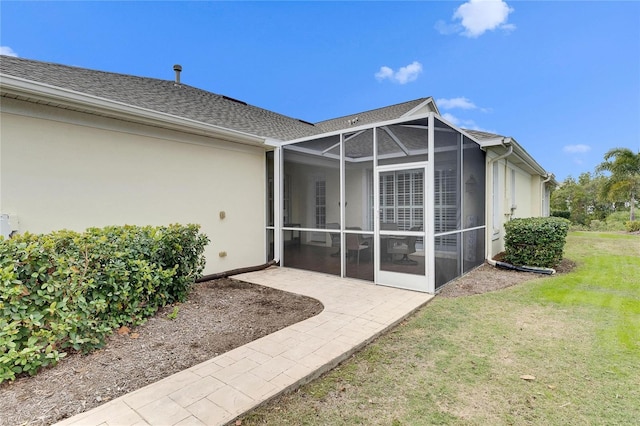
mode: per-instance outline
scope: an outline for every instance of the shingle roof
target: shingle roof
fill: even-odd
[[[463,130],[478,140],[483,140],[494,139],[498,138],[503,137],[502,135],[481,131],[476,130],[464,129],[463,127]]]
[[[368,111],[314,123],[316,127],[321,128],[324,132],[328,132],[345,129],[353,125],[358,126],[391,120],[398,118],[429,99],[430,98],[420,98],[414,100]]]
[[[183,84],[177,84],[173,81],[127,75],[5,56],[0,57],[0,72],[9,75],[87,94],[131,105],[248,133],[264,137],[285,140],[308,136],[322,132],[311,124],[264,109],[236,101],[230,98]]]
[[[364,125],[398,118],[428,99],[423,98],[313,124],[241,102],[228,97],[203,90],[184,84],[177,84],[172,80],[165,80],[100,71],[58,64],[5,56],[0,56],[0,73],[126,104],[250,134],[284,141],[306,137],[350,127],[349,119],[358,118],[356,125]]]

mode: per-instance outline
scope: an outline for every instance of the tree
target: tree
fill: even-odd
[[[612,211],[612,203],[600,199],[599,195],[607,179],[603,176],[584,172],[576,180],[570,176],[552,193],[551,200],[551,206],[552,210],[567,210],[571,213],[569,218],[573,223],[585,225],[589,225],[590,221],[595,219],[602,220]]]
[[[602,195],[608,200],[613,202],[620,201],[629,201],[630,205],[630,221],[635,220],[635,209],[636,199],[640,192],[640,151],[636,155],[629,148],[615,148],[608,151],[603,158],[606,160],[597,167],[597,171],[606,171],[612,173],[602,187]]]

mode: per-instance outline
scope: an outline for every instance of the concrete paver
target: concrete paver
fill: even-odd
[[[264,337],[130,393],[89,411],[59,422],[58,426],[101,425],[133,426],[138,425],[222,425],[230,422],[267,400],[310,381],[332,368],[429,301],[432,295],[370,284],[366,282],[306,271],[283,268],[272,268],[267,270],[239,275],[237,279],[315,298],[324,304],[324,309],[320,314]]]

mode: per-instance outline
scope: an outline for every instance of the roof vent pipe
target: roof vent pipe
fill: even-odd
[[[175,82],[176,84],[180,84],[180,74],[182,70],[182,69],[181,65],[177,64],[173,66],[173,68],[175,72]]]

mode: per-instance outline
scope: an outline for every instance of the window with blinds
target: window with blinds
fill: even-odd
[[[459,202],[457,176],[456,170],[448,170],[434,170],[434,222],[436,234],[458,230]],[[437,249],[446,250],[455,249],[457,245],[457,235],[449,235],[438,238],[441,244]]]
[[[325,228],[326,222],[326,181],[322,180],[317,180],[315,183],[315,227],[321,229]]]
[[[399,230],[409,230],[413,227],[422,226],[424,222],[424,175],[422,170],[412,170],[410,171],[404,171],[384,173],[380,174],[380,209],[381,215],[380,220],[384,223],[393,223],[397,224]]]

